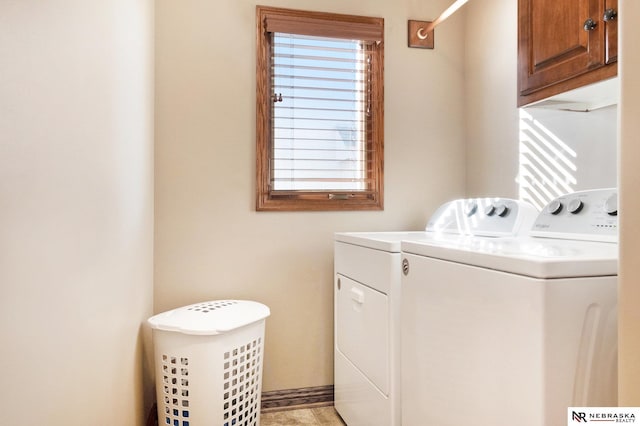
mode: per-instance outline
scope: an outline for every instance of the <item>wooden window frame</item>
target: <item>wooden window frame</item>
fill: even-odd
[[[384,56],[384,20],[379,18],[256,6],[257,23],[256,94],[256,138],[257,154],[256,211],[320,211],[343,210],[383,210],[384,86],[383,68]],[[272,32],[281,32],[316,36],[375,41],[374,55],[372,53],[371,116],[367,121],[367,175],[369,186],[365,191],[277,191],[271,189],[271,160],[273,149],[273,139],[272,124],[273,109],[271,81],[271,36]]]

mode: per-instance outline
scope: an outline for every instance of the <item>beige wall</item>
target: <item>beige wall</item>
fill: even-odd
[[[634,0],[621,0],[619,4],[620,12],[620,31],[621,45],[619,71],[621,78],[620,127],[620,198],[621,222],[620,237],[621,255],[620,259],[619,308],[619,367],[619,402],[621,406],[640,406],[640,264],[638,260],[640,253],[640,210],[640,169],[638,165],[640,158],[640,146],[639,142],[640,124],[638,118],[640,114],[640,52],[636,44],[640,36],[640,29],[637,24],[640,17],[640,4]]]
[[[145,0],[63,1],[7,0],[0,2],[0,326],[2,381],[0,389],[0,423],[8,425],[143,425],[146,412],[143,399],[150,382],[143,380],[144,359],[140,327],[152,308],[153,175],[152,104],[152,2]]]
[[[291,213],[255,212],[255,1],[159,0],[156,4],[156,176],[155,312],[199,301],[226,298],[246,298],[263,302],[271,308],[272,316],[267,320],[264,389],[269,390],[333,384],[333,305],[332,295],[333,253],[332,240],[334,231],[423,229],[429,213],[444,200],[464,195],[463,20],[456,15],[436,31],[436,50],[407,49],[406,20],[433,18],[448,6],[448,1],[368,0],[359,2],[272,0],[264,5],[377,16],[385,18],[385,210],[381,212],[341,212]]]
[[[518,146],[519,118],[516,104],[517,84],[517,1],[491,0],[474,0],[466,4],[465,61],[466,131],[467,149],[466,153],[467,163],[466,187],[468,196],[504,196],[518,198],[518,188],[516,180],[518,172]]]

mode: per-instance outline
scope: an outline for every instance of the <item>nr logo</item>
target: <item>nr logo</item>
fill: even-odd
[[[572,411],[572,420],[576,422],[587,422],[586,415],[586,414],[587,413],[581,412]]]

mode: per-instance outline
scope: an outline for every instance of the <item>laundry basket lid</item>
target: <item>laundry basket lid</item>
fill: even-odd
[[[153,329],[180,332],[185,334],[200,335],[213,335],[222,334],[252,323],[262,320],[270,315],[270,308],[258,302],[242,300],[218,300],[198,303],[182,307],[153,316],[147,320]]]

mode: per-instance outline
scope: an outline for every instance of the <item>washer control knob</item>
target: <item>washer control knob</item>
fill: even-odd
[[[500,217],[504,217],[508,214],[509,210],[509,208],[504,204],[499,204],[496,208],[496,212]]]
[[[617,201],[617,194],[614,194],[607,198],[605,202],[604,209],[607,214],[611,216],[617,216],[618,212]]]
[[[550,214],[555,215],[559,214],[562,210],[563,206],[561,202],[558,200],[554,200],[549,203],[547,210]]]
[[[473,216],[477,211],[478,204],[474,201],[470,201],[472,202],[467,203],[465,207],[465,213],[467,217]]]
[[[583,208],[584,207],[584,203],[579,199],[574,199],[572,200],[571,200],[568,206],[568,209],[570,213],[575,214],[579,213]]]
[[[485,208],[485,214],[488,216],[492,216],[494,215],[496,211],[496,208],[492,203]]]

